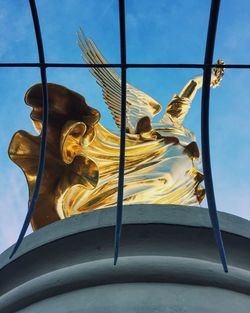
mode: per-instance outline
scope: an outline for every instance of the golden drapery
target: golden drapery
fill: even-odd
[[[33,228],[37,229],[56,220],[73,215],[116,204],[119,160],[119,136],[104,128],[99,122],[100,115],[98,111],[88,106],[82,96],[62,86],[54,84],[48,84],[50,108],[45,170],[39,197],[32,221]],[[126,145],[124,203],[169,203],[194,205],[199,203],[205,194],[203,188],[199,185],[203,178],[202,174],[196,169],[195,161],[200,156],[192,133],[180,125],[176,128],[171,125],[163,125],[158,123],[149,131],[138,134],[127,134]],[[9,149],[9,156],[15,163],[21,167],[26,177],[31,197],[36,177],[41,136],[34,136],[24,131],[19,131],[12,138]],[[25,97],[25,102],[32,107],[31,118],[37,131],[41,131],[42,111],[42,86],[38,84],[29,89]]]
[[[99,111],[88,106],[83,96],[61,85],[48,83],[49,105],[49,119],[45,167],[39,196],[32,219],[32,228],[37,229],[62,218],[89,211],[115,205],[117,200],[119,164],[119,151],[120,139],[118,134],[110,131],[101,125]],[[197,91],[202,85],[203,76],[198,76],[188,82],[179,95],[174,95],[167,107],[165,115],[158,123],[154,123],[147,117],[139,118],[135,133],[126,133],[124,198],[124,204],[146,203],[198,205],[205,196],[205,190],[200,184],[203,180],[203,176],[199,169],[199,152],[193,133],[183,127],[182,123]],[[29,198],[31,198],[36,178],[40,148],[41,134],[35,136],[23,131],[18,131],[12,138],[9,148],[9,156],[23,171],[29,187]],[[25,103],[32,108],[31,118],[36,130],[40,133],[42,124],[42,87],[40,83],[31,87],[25,95]],[[211,81],[211,86],[217,86],[224,73],[223,69],[214,69]]]

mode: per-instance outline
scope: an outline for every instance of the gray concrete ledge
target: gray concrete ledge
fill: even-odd
[[[224,274],[219,266],[210,262],[180,258],[162,257],[147,257],[121,258],[118,266],[114,267],[112,259],[86,263],[73,266],[54,271],[38,277],[23,284],[3,295],[0,299],[0,311],[5,313],[14,312],[30,305],[48,298],[75,291],[76,290],[105,285],[137,283],[148,282],[146,283],[177,284],[191,286],[209,287],[218,288],[243,294],[250,295],[250,272],[243,270],[231,267],[229,274]],[[219,290],[217,293],[223,292]]]
[[[77,233],[100,228],[114,226],[116,219],[116,207],[110,207],[79,215],[56,222],[41,229],[25,237],[19,249],[13,258],[9,260],[13,245],[0,255],[0,269],[10,262],[16,259],[26,253],[38,247],[48,243],[71,235]],[[199,207],[193,207],[173,205],[150,205],[144,204],[142,205],[130,205],[124,206],[123,221],[123,225],[132,224],[158,224],[179,225],[195,227],[211,228],[211,223],[209,218],[208,209]],[[241,236],[250,239],[250,221],[225,212],[218,212],[220,227],[222,231]]]
[[[124,207],[124,215],[120,254],[117,266],[113,266],[113,257],[115,208],[109,208],[80,215],[54,223],[26,237],[16,256],[9,261],[9,257],[12,247],[5,251],[0,257],[0,313],[17,312],[24,313],[35,312],[76,313],[84,308],[84,313],[101,312],[105,306],[108,311],[125,313],[130,306],[133,313],[146,312],[167,312],[190,312],[247,313],[250,305],[250,221],[225,213],[218,213],[229,266],[229,273],[224,274],[210,226],[208,212],[205,208],[164,205],[134,205]],[[210,299],[199,304],[199,291],[203,299]],[[140,304],[136,296],[137,291],[141,298]],[[175,296],[176,293],[183,295],[181,299]],[[157,301],[151,297],[152,293],[156,295]],[[111,302],[107,307],[106,298]],[[226,307],[221,308],[226,302]],[[116,294],[118,298],[112,298]]]
[[[249,313],[249,297],[245,295],[217,288],[196,286],[187,286],[179,284],[145,283],[125,283],[119,284],[97,286],[78,290],[46,299],[33,304],[17,312],[20,313],[42,313],[46,312],[61,313],[77,313],[81,312],[88,313],[107,313],[111,312],[120,313],[199,313],[237,313]]]

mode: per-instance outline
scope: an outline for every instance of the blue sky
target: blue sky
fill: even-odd
[[[249,169],[250,106],[249,93],[250,71],[227,69],[220,87],[211,91],[211,111],[210,126],[212,167],[218,210],[238,215],[250,220]],[[204,0],[141,0],[127,0],[126,10],[127,32],[127,54],[128,62],[139,63],[203,63],[210,0]],[[76,43],[76,32],[81,26],[87,35],[92,38],[111,64],[120,62],[119,39],[118,0],[37,0],[46,57],[46,62],[82,62],[80,50]],[[25,180],[20,169],[8,159],[7,151],[10,140],[15,131],[23,129],[34,133],[29,117],[30,109],[25,106],[23,99],[25,91],[32,85],[40,81],[39,70],[22,68],[15,69],[0,68],[1,117],[0,158],[1,169],[0,184],[0,252],[15,241],[22,224],[27,208],[27,200],[28,194]],[[33,26],[27,0],[0,0],[0,62],[37,62],[38,58]],[[230,0],[222,0],[215,51],[215,61],[222,57],[226,63],[250,63],[250,2],[246,0]],[[189,79],[200,74],[200,69],[129,69],[128,74],[128,81],[157,99],[164,107],[169,101],[174,93],[178,93]],[[101,90],[87,69],[48,69],[48,81],[64,85],[84,95],[90,105],[101,111],[103,125],[115,130],[115,125],[101,95]],[[201,94],[199,91],[185,122],[185,126],[194,131],[200,145],[200,104]]]

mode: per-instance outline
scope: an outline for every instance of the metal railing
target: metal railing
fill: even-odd
[[[213,184],[210,156],[209,133],[209,105],[210,89],[211,69],[215,67],[246,69],[250,68],[250,64],[231,64],[225,65],[217,64],[213,64],[213,56],[216,33],[220,4],[220,0],[212,0],[211,4],[204,63],[198,64],[128,64],[126,60],[126,43],[125,0],[119,0],[120,41],[121,63],[117,64],[89,64],[61,63],[45,63],[42,37],[37,9],[35,0],[29,0],[35,31],[39,57],[39,63],[0,63],[0,67],[36,67],[40,68],[43,97],[43,117],[42,136],[37,177],[32,196],[24,222],[18,239],[10,256],[11,259],[19,247],[25,235],[33,214],[39,194],[40,187],[42,180],[45,163],[48,120],[48,113],[49,109],[46,73],[47,68],[56,67],[83,68],[100,67],[121,68],[121,113],[120,146],[120,152],[119,175],[115,234],[114,253],[114,265],[118,260],[122,223],[124,175],[125,153],[126,112],[126,72],[128,68],[199,68],[203,69],[204,77],[203,81],[202,94],[201,130],[202,152],[202,158],[205,186],[210,217],[215,239],[219,252],[224,271],[228,271],[223,242],[219,226]]]

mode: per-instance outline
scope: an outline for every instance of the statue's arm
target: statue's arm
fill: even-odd
[[[162,119],[162,122],[171,122],[179,124],[182,124],[186,115],[188,112],[192,102],[198,90],[202,87],[203,81],[203,75],[194,78],[187,83],[182,90],[178,95],[174,95],[170,102],[167,106],[166,113]],[[210,87],[217,87],[224,74],[224,68],[216,68],[212,70],[211,80]],[[224,64],[223,60],[218,60],[218,64]]]

